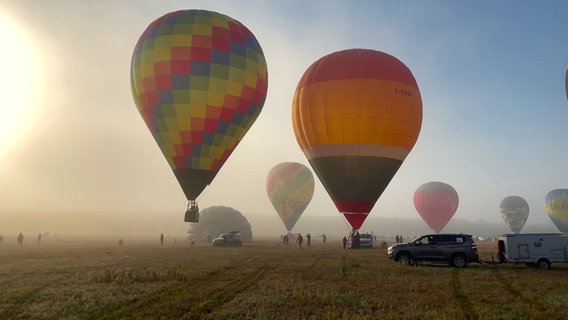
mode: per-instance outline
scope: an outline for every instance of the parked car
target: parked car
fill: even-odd
[[[360,235],[360,248],[372,248],[373,246],[374,235],[368,233],[365,233]]]
[[[374,237],[372,234],[366,233],[362,233],[361,235],[360,233],[359,244],[359,248],[371,248],[373,247],[373,243]],[[353,241],[352,237],[350,236],[347,242],[347,247],[348,249],[352,249],[352,245]]]
[[[240,233],[238,232],[230,232],[228,233],[224,233],[220,234],[217,238],[213,239],[212,245],[215,246],[226,246],[224,247],[233,246],[241,246],[242,244],[240,237]]]
[[[459,234],[430,234],[421,236],[408,243],[401,243],[390,246],[387,251],[388,257],[401,264],[408,265],[418,262],[448,263],[452,266],[459,268],[466,267],[469,262],[479,262],[479,256],[476,244],[471,235]]]

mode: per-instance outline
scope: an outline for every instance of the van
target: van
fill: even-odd
[[[497,241],[498,259],[500,263],[525,263],[530,266],[535,266],[539,269],[546,270],[550,268],[553,262],[568,262],[568,234],[552,233],[528,233],[524,234],[505,234],[499,235]]]

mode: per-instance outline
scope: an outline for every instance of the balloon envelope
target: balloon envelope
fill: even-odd
[[[514,233],[519,233],[522,229],[528,218],[529,212],[529,206],[525,199],[521,197],[517,196],[508,196],[503,199],[500,204],[500,212],[505,222]]]
[[[296,89],[292,107],[292,119],[297,142],[337,208],[343,214],[354,229],[359,229],[376,202],[387,186],[416,142],[422,124],[422,103],[417,83],[410,70],[397,58],[382,52],[363,49],[352,49],[332,53],[314,62],[303,75]]]
[[[183,10],[166,14],[150,24],[138,40],[131,61],[131,85],[133,97],[139,112],[173,171],[188,200],[194,200],[213,179],[261,112],[267,93],[267,66],[261,47],[251,31],[239,22],[223,14],[202,10]]]
[[[415,207],[419,214],[431,229],[438,233],[443,229],[456,212],[459,202],[459,198],[455,189],[451,186],[445,183],[439,182],[429,182],[422,185],[415,191],[413,199]]]
[[[287,230],[291,231],[312,198],[315,186],[313,176],[310,170],[303,164],[291,162],[287,162],[278,164],[272,168],[268,174],[266,181],[266,190],[269,198],[273,206],[282,220]]]
[[[556,189],[551,191],[546,195],[545,200],[545,210],[551,220],[562,233],[568,233],[568,189]]]

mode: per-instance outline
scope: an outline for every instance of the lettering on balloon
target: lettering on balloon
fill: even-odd
[[[549,206],[551,206],[553,210],[559,210],[557,209],[567,210],[568,208],[568,202],[562,202],[560,204],[556,203],[553,203]]]
[[[409,91],[408,90],[395,88],[394,91],[395,94],[400,94],[408,96],[411,96],[411,92]]]

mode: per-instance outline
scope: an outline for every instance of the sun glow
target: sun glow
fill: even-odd
[[[37,103],[38,95],[39,64],[38,57],[30,39],[23,29],[18,26],[8,15],[0,12],[0,35],[2,42],[0,49],[0,157],[4,155],[21,140],[25,133],[31,129],[34,116],[34,108]]]

